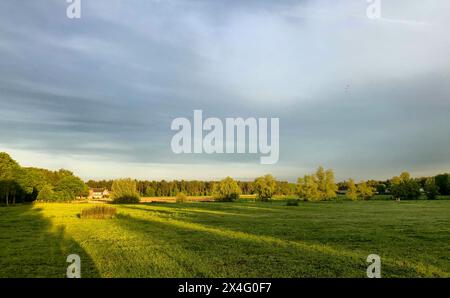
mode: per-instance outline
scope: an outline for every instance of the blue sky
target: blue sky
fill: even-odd
[[[217,179],[229,175],[241,179],[251,179],[258,175],[273,173],[277,178],[294,180],[321,165],[335,169],[338,179],[388,178],[406,169],[418,177],[450,170],[450,66],[449,1],[382,1],[381,19],[368,19],[366,15],[367,3],[363,0],[337,1],[156,1],[82,0],[82,19],[72,21],[66,17],[66,2],[62,0],[31,1],[3,0],[0,4],[0,150],[9,152],[22,164],[56,169],[65,167],[86,179],[125,177],[149,179]],[[243,155],[175,155],[169,147],[173,133],[169,125],[175,117],[192,117],[193,109],[201,109],[206,117],[280,117],[280,161],[275,165],[259,165],[259,156]]]

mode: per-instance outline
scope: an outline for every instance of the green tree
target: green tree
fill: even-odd
[[[374,189],[370,186],[368,186],[366,182],[362,181],[364,182],[359,183],[357,187],[357,193],[359,198],[365,199],[369,199],[373,197],[374,195]]]
[[[336,184],[333,170],[329,169],[326,172],[321,165],[317,170],[315,174],[311,175],[306,175],[302,178],[299,178],[297,182],[296,193],[299,197],[309,201],[324,200],[330,200],[337,197],[338,186]]]
[[[296,191],[298,196],[303,199],[307,201],[315,201],[320,200],[321,195],[320,197],[319,187],[316,179],[314,175],[305,175],[304,178],[298,178],[297,185],[297,189]]]
[[[336,184],[333,170],[330,169],[325,172],[325,189],[324,198],[328,200],[329,200],[333,199],[337,197],[337,195],[336,193],[338,189]]]
[[[155,195],[155,189],[150,185],[146,187],[145,190],[145,196],[150,197],[154,197]]]
[[[138,194],[137,188],[136,181],[131,179],[119,179],[113,181],[112,188],[112,196],[111,196],[113,203],[124,203],[126,204],[139,203],[140,199],[139,192]]]
[[[254,189],[257,195],[257,199],[261,200],[262,201],[267,201],[272,198],[276,190],[276,182],[273,176],[269,174],[264,176],[256,179],[254,185]]]
[[[435,177],[435,183],[439,190],[439,193],[442,195],[450,195],[450,175],[448,174],[440,174]]]
[[[55,186],[54,190],[57,192],[63,192],[65,193],[67,198],[70,199],[74,199],[77,197],[87,196],[88,190],[88,188],[86,184],[79,178],[70,173],[69,175],[63,175],[61,179],[59,180]]]
[[[386,184],[381,183],[376,186],[376,190],[378,193],[379,194],[385,194],[387,189],[387,188]]]
[[[327,183],[326,178],[326,174],[324,168],[321,166],[320,165],[318,169],[317,169],[315,178],[317,182],[318,187],[318,191],[320,192],[321,197],[325,198],[326,197]]]
[[[6,153],[0,151],[0,197],[8,206],[10,203],[10,198],[14,204],[18,185],[16,181],[20,171],[20,167],[18,163],[14,160]]]
[[[418,199],[420,196],[420,187],[418,183],[413,179],[411,179],[409,172],[404,172],[398,177],[394,177],[391,181],[391,192],[395,199]]]
[[[346,195],[347,197],[353,201],[356,201],[358,198],[358,193],[357,188],[355,184],[353,179],[350,178],[347,183],[347,187],[348,189]]]
[[[214,184],[213,189],[213,195],[216,199],[217,200],[227,202],[233,201],[239,199],[240,193],[241,195],[241,190],[237,182],[230,177],[226,177],[226,178],[217,183]]]
[[[46,185],[40,190],[38,195],[37,198],[38,201],[50,201],[54,200],[55,192],[54,194],[53,187],[50,185]]]
[[[428,178],[425,182],[424,190],[428,199],[431,200],[432,200],[436,199],[438,194],[439,194],[439,190],[435,182],[435,178]]]

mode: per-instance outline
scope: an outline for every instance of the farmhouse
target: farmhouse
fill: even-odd
[[[110,194],[109,190],[105,188],[90,188],[88,198],[91,199],[102,199],[100,198],[108,197]]]

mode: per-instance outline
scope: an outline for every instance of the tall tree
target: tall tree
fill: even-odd
[[[4,201],[5,201],[6,205],[9,205],[11,197],[13,196],[15,201],[15,196],[18,186],[16,180],[18,176],[20,171],[20,167],[18,163],[14,160],[6,153],[0,151],[0,197],[3,197]]]
[[[336,193],[338,189],[336,184],[333,170],[330,169],[325,172],[325,198],[329,200],[337,197],[337,195]]]
[[[358,195],[357,188],[355,184],[353,179],[350,178],[347,183],[348,189],[346,195],[348,198],[354,201],[358,199]]]

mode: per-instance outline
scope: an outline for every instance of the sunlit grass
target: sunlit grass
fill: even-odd
[[[261,203],[257,202],[115,205],[117,212],[116,218],[105,221],[82,219],[77,215],[90,204],[41,204],[0,209],[0,277],[64,277],[66,265],[65,260],[68,254],[77,253],[82,257],[82,277],[326,277],[364,277],[367,265],[365,259],[369,254],[376,253],[382,257],[382,273],[384,277],[450,277],[450,201],[384,202],[370,202],[345,202],[301,203],[297,206],[285,206],[284,202]]]

